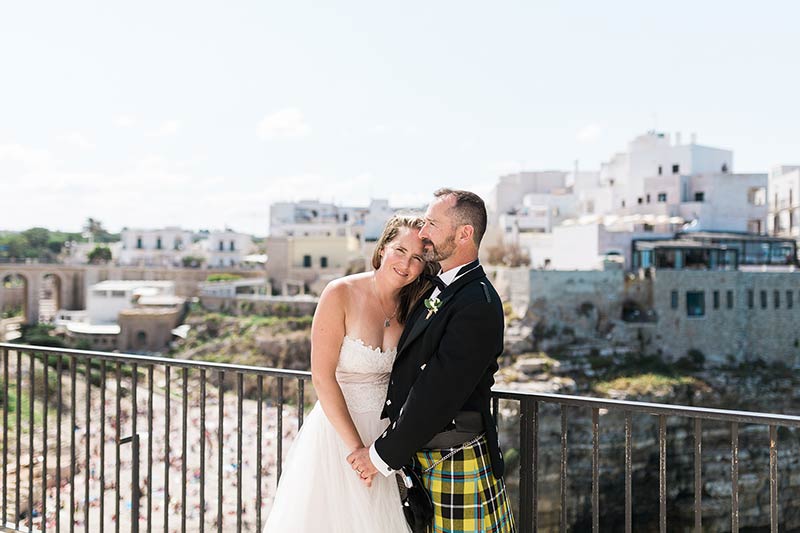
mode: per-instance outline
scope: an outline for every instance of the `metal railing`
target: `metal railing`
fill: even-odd
[[[121,531],[168,531],[172,520],[180,524],[180,530],[262,531],[266,506],[280,477],[284,448],[303,424],[308,372],[142,356],[28,346],[0,343],[0,399],[2,403],[2,454],[0,525],[12,531]],[[574,409],[591,414],[591,530],[600,529],[600,416],[611,412],[624,416],[624,530],[633,531],[633,415],[655,417],[658,422],[658,530],[667,532],[667,417],[684,419],[693,426],[694,531],[702,531],[702,444],[704,420],[730,424],[730,530],[739,531],[739,424],[765,425],[769,433],[770,531],[778,531],[778,427],[800,428],[800,417],[560,395],[494,390],[492,410],[501,417],[501,399],[518,420],[504,420],[519,429],[519,500],[516,520],[521,533],[540,529],[540,452],[544,406],[557,409],[560,416],[558,479],[558,530],[568,529],[568,429]],[[294,402],[295,416],[284,420],[284,410]],[[236,390],[234,401],[226,400],[226,389]],[[180,423],[171,421],[174,410]]]

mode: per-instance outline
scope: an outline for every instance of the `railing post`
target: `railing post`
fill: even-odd
[[[132,465],[131,482],[132,486],[131,505],[131,527],[130,531],[133,533],[139,533],[139,506],[141,494],[139,480],[139,459],[140,447],[138,434],[134,434],[120,439],[120,444],[124,444],[131,443],[132,447]],[[118,515],[117,520],[120,520]]]
[[[526,397],[520,401],[520,503],[519,507],[520,513],[518,524],[521,533],[532,533],[536,531],[536,474],[535,470],[536,452],[536,434],[535,430],[537,401]]]

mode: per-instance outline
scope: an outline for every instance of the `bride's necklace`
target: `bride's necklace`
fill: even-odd
[[[398,312],[399,306],[396,306],[391,316],[387,316],[384,310],[377,291],[376,282],[376,273],[374,273],[372,279],[372,284],[374,293],[382,313],[385,319],[384,322],[384,327],[389,328],[391,324],[391,320],[396,316]]]

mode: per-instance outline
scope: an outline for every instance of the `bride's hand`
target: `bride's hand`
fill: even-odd
[[[369,448],[363,447],[348,455],[347,460],[350,465],[367,487],[371,486],[373,477],[378,473],[376,468],[372,463],[369,454]]]

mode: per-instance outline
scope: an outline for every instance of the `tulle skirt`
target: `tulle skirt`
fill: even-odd
[[[274,502],[264,529],[264,533],[408,533],[409,529],[403,515],[397,483],[394,476],[376,475],[370,488],[364,485],[346,460],[349,451],[323,412],[321,405],[317,403],[309,414],[286,458]],[[389,421],[380,419],[380,412],[350,413],[364,444],[371,444],[385,429]]]

